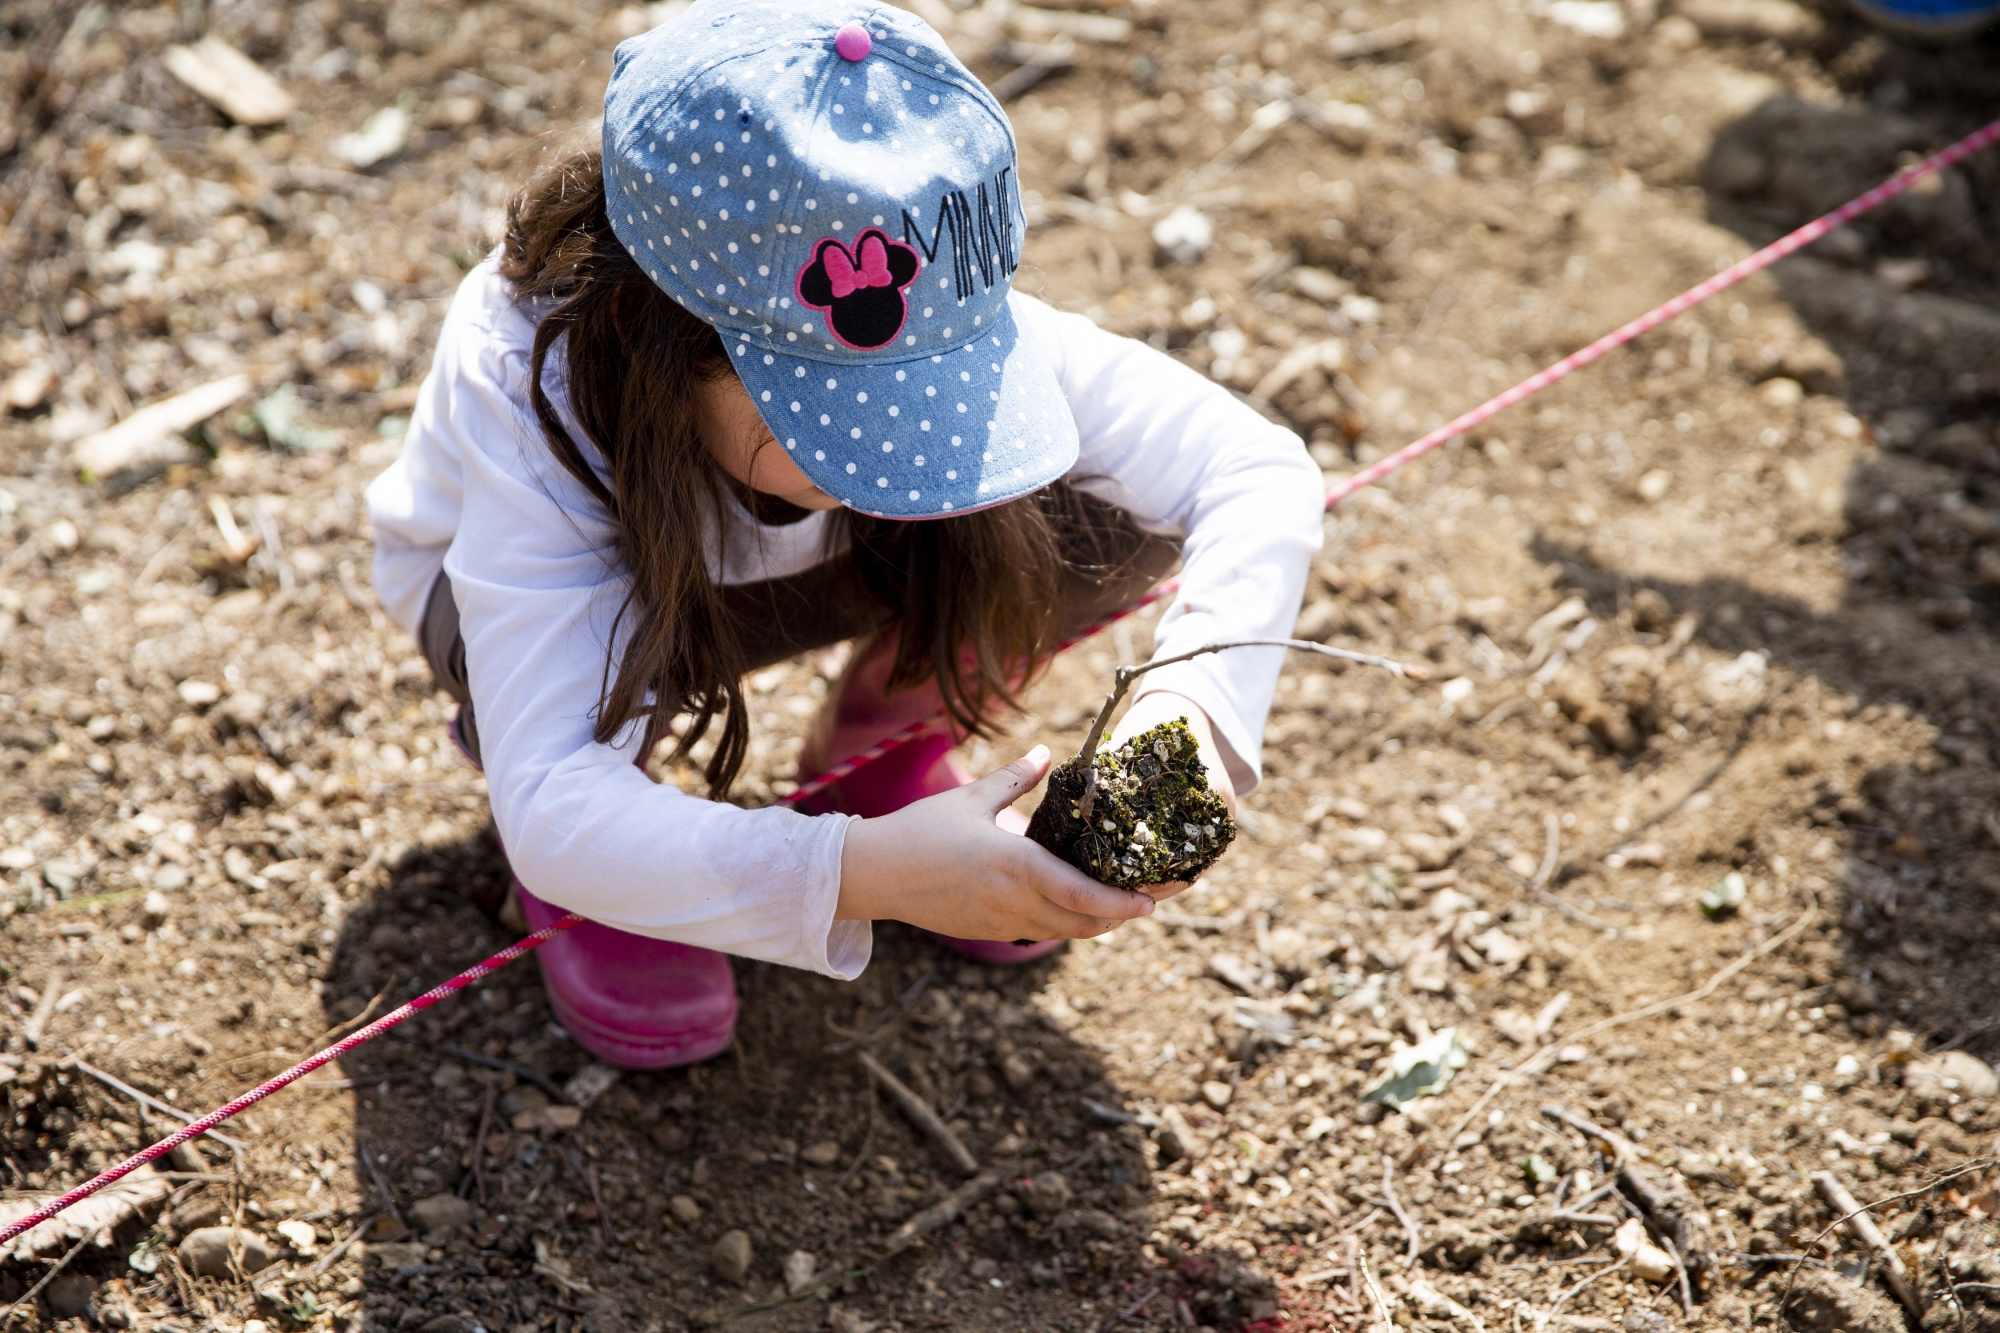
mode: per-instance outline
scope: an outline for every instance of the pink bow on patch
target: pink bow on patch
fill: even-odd
[[[858,271],[844,249],[836,244],[827,248],[824,254],[824,261],[833,295],[837,299],[844,298],[863,288],[894,286],[894,281],[888,265],[887,247],[877,236],[863,237],[859,247],[861,263]]]

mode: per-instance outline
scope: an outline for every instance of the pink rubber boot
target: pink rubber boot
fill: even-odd
[[[699,1062],[722,1052],[731,1040],[739,1006],[728,957],[716,951],[624,932],[598,922],[587,921],[541,945],[535,953],[552,1007],[562,1025],[583,1048],[607,1063],[630,1069],[655,1069]],[[563,910],[541,901],[516,880],[515,890],[529,930],[539,930],[564,915]]]
[[[723,1051],[731,1040],[739,1006],[728,957],[715,951],[634,934],[588,920],[541,945],[535,954],[551,1004],[561,1024],[584,1049],[607,1063],[630,1069],[653,1069],[699,1062]],[[527,931],[541,930],[566,913],[534,896],[516,877],[498,914],[503,923]],[[462,712],[452,723],[449,736],[470,765],[481,768],[465,739]]]
[[[887,735],[937,712],[942,698],[934,681],[888,695],[885,687],[894,659],[896,640],[892,631],[861,647],[841,675],[801,754],[801,772],[818,773],[866,749]],[[808,813],[845,813],[868,818],[889,814],[918,800],[963,786],[976,779],[954,755],[955,737],[943,730],[921,737],[868,764],[797,807]],[[1020,964],[1053,952],[1066,941],[1059,939],[1027,944],[950,937],[929,932],[950,949],[986,964]],[[1025,834],[1028,820],[1011,807],[1001,812],[995,822],[1010,833]]]

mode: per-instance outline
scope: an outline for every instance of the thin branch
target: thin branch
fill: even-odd
[[[1135,680],[1152,670],[1187,661],[1199,656],[1231,649],[1264,646],[1311,652],[1337,659],[1385,669],[1400,677],[1421,681],[1428,679],[1429,672],[1421,667],[1407,665],[1384,657],[1342,649],[1310,641],[1285,638],[1259,638],[1213,643],[1183,654],[1142,664],[1116,668],[1114,687],[1092,725],[1074,762],[1088,773],[1111,716]]]
[[[360,1145],[359,1149],[362,1160],[372,1180],[383,1199],[386,1213],[400,1226],[407,1228],[393,1193],[375,1164],[373,1157],[365,1145]]]
[[[1393,1189],[1394,1158],[1385,1153],[1382,1186],[1386,1202],[1408,1235],[1408,1245],[1404,1261],[1406,1266],[1415,1265],[1421,1246],[1421,1236],[1417,1224],[1401,1203]]]
[[[349,1235],[339,1242],[320,1259],[310,1272],[310,1277],[317,1278],[325,1274],[356,1242],[360,1240],[381,1214],[371,1214],[360,1223]]]
[[[1968,1174],[1984,1171],[1995,1164],[1996,1156],[1989,1154],[1972,1159],[1959,1167],[1936,1177],[1922,1186],[1887,1196],[1855,1208],[1848,1214],[1836,1218],[1803,1247],[1799,1262],[1791,1269],[1779,1303],[1780,1312],[1788,1307],[1798,1271],[1821,1240],[1849,1221],[1850,1217],[1862,1215],[1889,1203],[1923,1195],[1952,1180]]]
[[[0,1330],[11,1326],[18,1312],[25,1306],[29,1305],[88,1243],[91,1238],[87,1236],[82,1238],[25,1293],[0,1314]]]
[[[1626,1257],[1585,1277],[1557,1296],[1546,1316],[1539,1314],[1535,1315],[1537,1328],[1545,1328],[1555,1322],[1563,1305],[1585,1287],[1631,1263],[1633,1256]]]
[[[131,1098],[143,1107],[148,1107],[185,1123],[191,1123],[200,1117],[184,1112],[131,1086],[82,1060],[72,1057],[73,1067]],[[246,1143],[209,1129],[204,1136],[215,1140],[239,1155],[248,1148]]]
[[[1896,1297],[1920,1324],[1923,1318],[1923,1306],[1908,1279],[1908,1274],[1902,1259],[1865,1210],[1861,1208],[1846,1187],[1830,1171],[1812,1173],[1811,1180],[1827,1202],[1843,1219],[1856,1236],[1873,1252],[1882,1267],[1884,1279]]]
[[[1544,814],[1545,850],[1543,859],[1528,887],[1529,894],[1554,909],[1573,922],[1602,930],[1614,931],[1618,928],[1612,923],[1582,910],[1569,903],[1547,887],[1557,867],[1560,848],[1560,823],[1554,814]]]
[[[969,1176],[977,1174],[980,1168],[977,1159],[923,1097],[906,1085],[870,1053],[863,1051],[858,1053],[858,1059],[870,1076],[884,1088],[914,1123],[941,1148],[962,1173]]]

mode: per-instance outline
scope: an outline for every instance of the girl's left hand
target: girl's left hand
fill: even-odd
[[[1161,723],[1176,719],[1185,721],[1195,739],[1210,787],[1223,799],[1233,819],[1237,813],[1237,797],[1215,741],[1208,716],[1196,703],[1182,695],[1162,690],[1143,695],[1133,702],[1112,729],[1105,745],[1112,748]],[[1185,882],[1174,882],[1149,887],[1143,890],[1158,902],[1172,897],[1190,886]]]

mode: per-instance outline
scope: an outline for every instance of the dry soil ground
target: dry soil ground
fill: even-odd
[[[530,962],[504,972],[238,1120],[158,1201],[87,1243],[17,1327],[679,1330],[785,1294],[784,1265],[847,1281],[737,1326],[852,1330],[1358,1327],[1648,1329],[1781,1323],[1892,1329],[1905,1319],[1809,1179],[1829,1170],[1877,1211],[1931,1328],[2000,1328],[1999,1197],[1980,1170],[1922,1189],[1991,1149],[2000,1116],[1982,1057],[2000,1055],[2000,824],[1995,818],[2000,606],[2000,156],[1988,155],[1519,409],[1332,514],[1302,631],[1431,663],[1422,687],[1300,659],[1287,668],[1245,839],[1176,910],[1017,972],[971,966],[894,926],[855,985],[744,964],[739,1041],[705,1067],[628,1077],[566,1117],[582,1055],[552,1023]],[[527,170],[594,112],[613,43],[650,19],[601,1],[190,0],[154,7],[15,0],[0,7],[0,381],[0,862],[5,868],[4,1206],[79,1181],[170,1123],[84,1071],[88,1063],[179,1109],[205,1109],[504,941],[465,898],[502,880],[481,784],[445,741],[448,707],[372,598],[361,488],[389,460],[446,301]],[[1172,2],[961,12],[929,3],[983,77],[1008,80],[1035,224],[1023,286],[1181,356],[1295,424],[1329,474],[1343,474],[1995,114],[1997,43],[1929,53],[1783,0]],[[1542,1115],[1549,1102],[1627,1135],[1709,1259],[1690,1295],[1614,1264],[1613,1225],[1645,1204],[1639,1185],[1579,1203],[1615,1176],[1614,1149]],[[255,383],[177,462],[80,479],[70,444],[146,402],[240,370]],[[880,1238],[960,1183],[948,1160],[868,1086],[858,1042],[925,1096],[1005,1182],[957,1222],[883,1261]],[[236,129],[164,70],[166,47],[216,33],[280,77],[300,109],[276,128]],[[1144,619],[1073,652],[982,764],[1037,737],[1072,746],[1114,660],[1146,651]],[[829,660],[761,674],[750,802],[781,793]],[[1450,1027],[1469,1057],[1446,1091],[1396,1115],[1359,1100],[1401,1049]],[[181,1238],[233,1218],[273,1254],[255,1282],[198,1274]],[[401,147],[364,168],[343,138],[388,107],[409,113]],[[1213,223],[1206,253],[1177,262],[1152,229],[1182,205]],[[0,1264],[0,1299],[12,1301],[71,1244]],[[1748,891],[1735,913],[1706,920],[1696,900],[1733,871]],[[735,1229],[750,1241],[748,1271],[728,1282],[711,1253]],[[317,1259],[373,1217],[364,1244]]]

